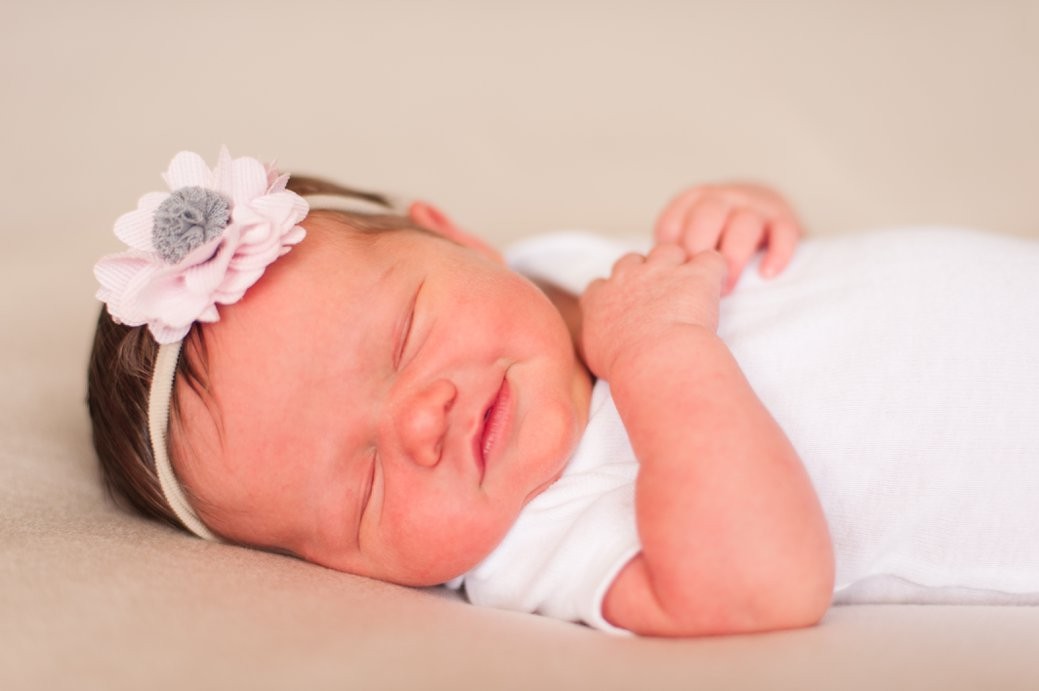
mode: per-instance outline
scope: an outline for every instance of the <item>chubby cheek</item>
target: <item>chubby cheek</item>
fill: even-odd
[[[579,423],[573,400],[558,388],[545,386],[540,396],[530,396],[531,405],[520,410],[521,418],[519,429],[525,432],[517,440],[516,458],[525,464],[528,477],[525,478],[527,486],[535,494],[558,477],[576,446],[579,436]],[[526,496],[525,501],[533,497]]]
[[[500,512],[491,509],[486,498],[482,496],[478,501],[470,502],[445,500],[414,505],[408,510],[385,514],[382,524],[383,551],[381,568],[385,569],[384,578],[405,585],[418,586],[437,585],[458,576],[474,567],[499,544],[512,522]]]

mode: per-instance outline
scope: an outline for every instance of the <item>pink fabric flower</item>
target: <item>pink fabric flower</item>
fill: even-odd
[[[93,269],[100,286],[96,296],[105,303],[114,321],[132,326],[147,325],[158,344],[181,341],[195,321],[212,322],[219,320],[216,304],[235,304],[273,262],[303,238],[306,230],[297,225],[310,210],[306,200],[285,188],[289,177],[249,157],[232,159],[226,148],[222,148],[216,167],[211,170],[197,153],[183,152],[176,155],[163,176],[175,198],[168,192],[151,192],[140,198],[136,209],[121,216],[115,223],[114,233],[131,248],[123,252],[103,257]],[[177,209],[181,196],[190,200],[204,198],[217,212],[178,236],[177,226],[166,223],[170,208]]]

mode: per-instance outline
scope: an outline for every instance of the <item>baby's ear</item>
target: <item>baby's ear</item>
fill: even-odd
[[[416,224],[432,232],[463,246],[472,248],[499,263],[505,263],[502,255],[490,245],[478,237],[463,230],[449,217],[437,207],[429,203],[421,201],[414,201],[408,209],[408,217]]]

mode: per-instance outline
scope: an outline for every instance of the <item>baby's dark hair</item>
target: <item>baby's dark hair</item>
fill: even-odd
[[[93,442],[100,464],[103,481],[108,493],[117,504],[129,508],[146,517],[184,529],[165,499],[159,485],[148,427],[148,396],[158,345],[145,326],[127,326],[114,322],[106,308],[101,306],[88,366],[87,401],[92,427]],[[302,196],[331,196],[362,201],[380,208],[381,212],[364,212],[331,208],[312,209],[309,215],[321,214],[336,217],[352,229],[367,233],[417,227],[406,216],[399,214],[390,198],[380,194],[352,189],[323,179],[306,176],[291,176],[286,188]],[[182,377],[201,396],[207,388],[205,330],[197,321],[186,336],[176,370],[176,377]],[[189,427],[192,421],[181,419],[176,390],[174,386],[170,406],[170,419],[179,421],[180,427]],[[175,453],[175,445],[171,445],[170,454]]]

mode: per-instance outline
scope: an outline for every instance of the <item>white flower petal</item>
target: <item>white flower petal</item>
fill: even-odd
[[[277,238],[277,233],[273,230],[272,226],[266,219],[261,216],[257,216],[253,222],[246,225],[239,226],[241,241],[238,252],[248,252],[250,247],[257,244],[264,244],[268,242],[271,237]]]
[[[253,211],[262,215],[278,226],[291,226],[302,220],[309,211],[309,204],[301,196],[289,191],[284,191],[265,195],[257,198],[250,204]]]
[[[143,287],[136,297],[136,302],[142,313],[148,315],[147,322],[157,322],[174,327],[189,327],[212,302],[210,295],[195,293],[185,288],[183,277],[172,272],[161,276],[157,276]]]
[[[232,166],[232,178],[230,195],[235,206],[248,204],[256,198],[265,194],[268,186],[266,170],[260,162],[251,158],[243,157],[234,160]]]
[[[224,242],[213,257],[207,261],[184,269],[182,275],[186,289],[196,294],[211,294],[220,284],[231,260],[234,252],[233,243]]]
[[[211,304],[198,316],[197,321],[209,323],[219,321],[219,314],[215,304]]]
[[[283,248],[286,253],[291,247],[299,243],[306,235],[306,230],[303,226],[296,225],[282,237],[282,243],[287,246]]]
[[[157,322],[150,322],[149,329],[158,344],[164,344],[174,343],[181,340],[186,336],[190,329],[190,325],[187,326],[173,327]]]
[[[152,241],[152,233],[154,222],[154,211],[139,208],[123,214],[117,219],[114,229],[115,235],[126,244],[135,249],[147,252],[154,252]]]
[[[281,244],[281,235],[280,228],[273,227],[270,223],[257,223],[242,232],[243,241],[237,249],[236,256],[249,256],[267,253]]]
[[[226,146],[222,146],[212,175],[212,188],[220,192],[230,199],[233,186],[233,162],[229,152]]]
[[[230,268],[214,297],[220,304],[232,304],[238,301],[248,289],[260,279],[264,272],[264,267],[252,269],[240,270]]]
[[[184,151],[177,154],[172,160],[166,172],[163,177],[172,191],[185,187],[191,186],[212,187],[212,173],[202,157],[193,152]]]
[[[157,262],[148,262],[132,275],[117,299],[109,303],[109,311],[124,323],[133,326],[144,324],[154,319],[158,313],[150,310],[141,300],[141,294],[153,290],[154,284],[163,284],[163,277],[169,275],[169,270]]]
[[[275,169],[268,167],[268,194],[279,192],[285,190],[287,183],[290,178],[289,174],[279,174]]]
[[[235,256],[230,265],[234,270],[246,271],[263,270],[281,255],[281,243],[275,239],[265,245],[256,245],[250,248],[251,251],[239,251]]]
[[[242,229],[246,228],[254,224],[263,222],[266,220],[264,216],[256,212],[249,203],[238,205],[235,207],[231,223]]]
[[[94,266],[94,273],[95,277],[101,285],[102,289],[116,293],[122,293],[135,275],[151,262],[132,252],[124,252],[117,254],[109,255],[101,258]]]
[[[276,259],[286,253],[305,236],[306,232],[302,227],[297,226],[287,234],[279,237],[272,233],[266,238],[245,246],[240,247],[232,263],[235,268],[242,268],[256,266],[263,262],[271,263]]]
[[[153,212],[160,206],[163,201],[170,196],[169,192],[156,191],[147,193],[140,197],[137,203],[137,209]]]

